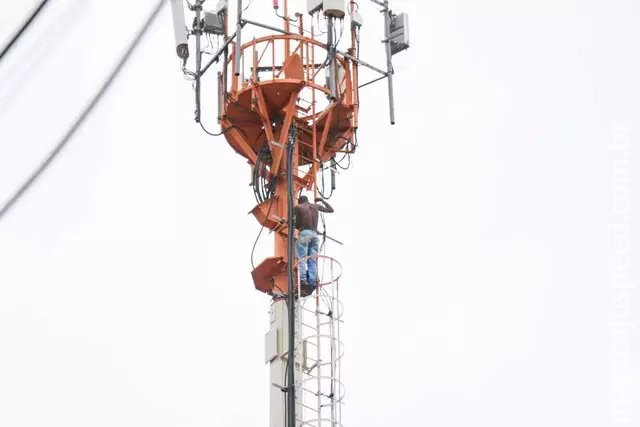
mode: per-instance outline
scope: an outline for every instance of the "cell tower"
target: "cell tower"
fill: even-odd
[[[257,265],[251,273],[255,288],[271,297],[270,328],[266,335],[265,361],[271,366],[270,427],[325,426],[342,426],[341,415],[345,395],[340,366],[344,348],[339,336],[344,308],[339,298],[341,267],[337,260],[325,255],[315,255],[320,283],[310,296],[300,286],[297,264],[309,260],[295,256],[294,208],[298,194],[305,191],[322,196],[326,190],[318,174],[331,173],[331,190],[335,189],[335,173],[342,160],[356,152],[359,106],[359,88],[383,79],[388,81],[390,123],[394,124],[392,56],[409,47],[407,14],[393,14],[388,1],[366,0],[355,1],[331,0],[284,1],[272,0],[273,16],[282,26],[246,19],[243,15],[252,4],[237,0],[233,15],[226,0],[219,1],[213,10],[204,10],[204,0],[172,0],[176,47],[186,77],[193,82],[195,93],[195,121],[201,125],[201,78],[213,69],[217,71],[217,121],[229,145],[250,163],[251,183],[258,204],[251,211],[262,226],[274,232],[274,254]],[[359,51],[362,28],[367,28],[360,13],[361,4],[381,9],[383,15],[384,45],[386,52],[386,71],[361,60]],[[363,66],[379,75],[363,85],[359,81],[359,70]],[[189,38],[194,38],[195,58],[189,61]],[[190,27],[185,26],[185,4],[193,17]],[[203,42],[219,46],[213,51],[203,50]]]

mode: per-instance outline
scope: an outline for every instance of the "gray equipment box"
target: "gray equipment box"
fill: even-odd
[[[204,12],[203,25],[203,32],[208,34],[223,35],[224,33],[224,24],[223,17],[216,13]]]
[[[400,14],[391,16],[389,32],[390,36],[390,40],[391,54],[393,55],[407,49],[409,46],[409,29],[408,16],[405,12]]]

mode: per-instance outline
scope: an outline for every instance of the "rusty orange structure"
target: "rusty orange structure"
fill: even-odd
[[[287,293],[286,266],[287,234],[291,232],[284,221],[287,215],[285,175],[287,171],[284,153],[291,127],[296,129],[293,170],[295,192],[305,189],[316,192],[316,173],[338,153],[350,154],[355,150],[354,135],[358,125],[358,63],[353,59],[356,54],[356,30],[351,30],[352,46],[345,55],[337,53],[332,61],[327,61],[326,45],[316,39],[313,28],[307,32],[301,24],[297,26],[298,33],[292,33],[290,21],[285,20],[283,33],[257,38],[243,44],[230,55],[225,68],[219,75],[219,104],[222,108],[218,119],[228,143],[255,168],[261,152],[268,151],[266,167],[260,173],[274,189],[273,197],[258,204],[252,211],[258,221],[265,227],[275,232],[274,256],[265,259],[252,272],[255,288],[269,294]],[[337,94],[333,100],[328,86],[322,81],[326,67],[335,67]],[[234,60],[239,50],[241,56],[239,61]],[[238,61],[242,69],[235,69]]]

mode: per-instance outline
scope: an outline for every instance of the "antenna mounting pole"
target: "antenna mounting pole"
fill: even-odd
[[[202,57],[201,50],[201,13],[203,0],[196,0],[194,6],[196,17],[193,30],[196,37],[196,59],[195,82],[195,101],[196,105],[195,114],[195,121],[200,124],[201,114],[201,101],[200,97],[201,71],[201,61]]]
[[[240,68],[241,60],[240,62],[241,48],[241,41],[242,19],[242,0],[237,0],[237,15],[236,38],[235,53],[234,57],[235,67],[235,75],[238,76],[240,75]]]
[[[384,15],[385,35],[385,41],[384,39],[387,61],[387,73],[389,104],[390,124],[395,125],[394,97],[393,90],[393,73],[394,73],[392,61],[390,28],[391,22],[391,12],[389,8],[389,0],[384,0],[383,4],[384,8],[383,11]]]

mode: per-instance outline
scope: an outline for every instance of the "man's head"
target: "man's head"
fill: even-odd
[[[303,204],[308,203],[308,198],[305,196],[300,196],[298,200],[298,204]]]

